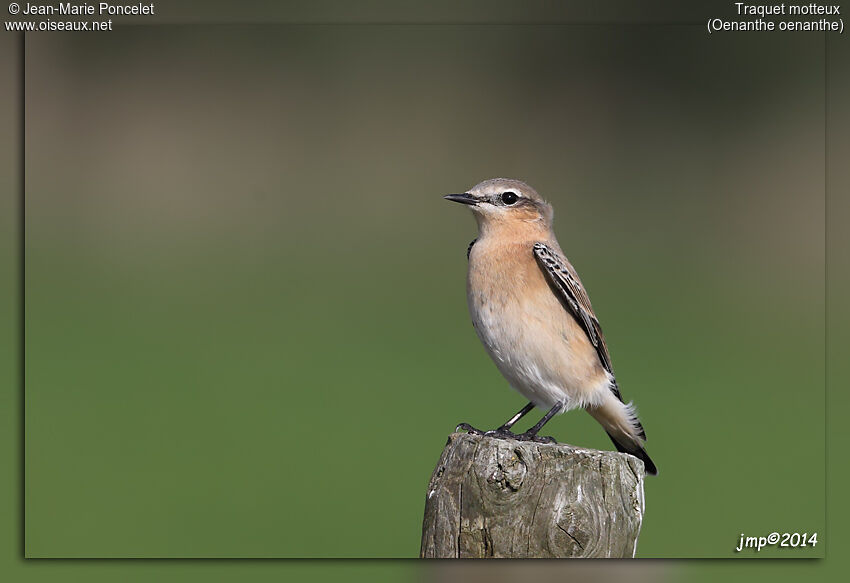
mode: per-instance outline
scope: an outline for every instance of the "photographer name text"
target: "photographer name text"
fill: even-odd
[[[77,16],[86,16],[97,15],[104,16],[109,15],[113,16],[120,15],[155,15],[155,7],[154,3],[146,4],[136,4],[130,5],[101,2],[97,4],[74,4],[67,2],[54,5],[44,4],[25,4],[20,9],[20,14],[37,16],[48,15]]]

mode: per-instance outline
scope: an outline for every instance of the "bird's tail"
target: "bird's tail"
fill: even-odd
[[[644,449],[643,444],[646,439],[645,433],[632,405],[623,402],[612,392],[599,407],[587,407],[587,410],[604,428],[619,452],[629,453],[642,460],[647,474],[657,475],[657,468]]]

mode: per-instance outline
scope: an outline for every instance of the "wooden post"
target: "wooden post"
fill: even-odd
[[[564,444],[542,444],[499,439],[463,433],[455,433],[450,436],[429,483],[426,500],[420,558],[468,558],[495,557],[518,558],[549,557],[634,557],[644,509],[643,481],[644,471],[643,461],[626,454],[577,448]]]

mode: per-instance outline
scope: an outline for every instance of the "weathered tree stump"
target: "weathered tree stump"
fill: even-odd
[[[643,462],[627,454],[578,448],[564,444],[542,444],[499,439],[455,432],[449,439],[429,483],[425,508],[420,556],[427,558],[470,558],[493,557],[518,558],[547,557],[634,557],[644,509]]]

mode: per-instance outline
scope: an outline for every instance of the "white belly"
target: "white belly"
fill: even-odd
[[[610,375],[603,368],[594,348],[590,344],[584,332],[562,306],[546,285],[530,285],[528,280],[515,280],[517,288],[511,290],[511,284],[504,281],[495,283],[491,288],[478,282],[471,282],[468,302],[473,324],[482,343],[500,371],[512,387],[539,408],[550,408],[557,403],[564,404],[564,411],[579,407],[598,406],[609,393]]]

